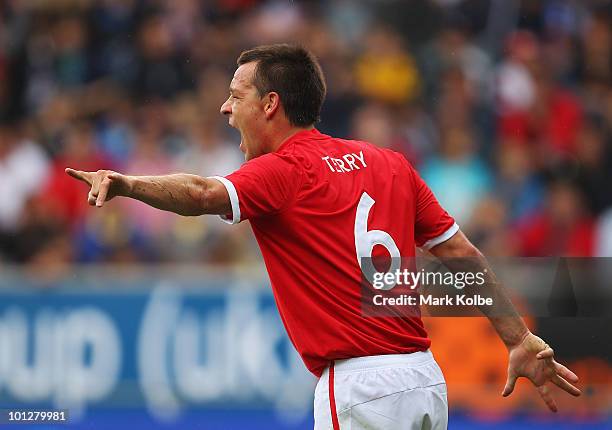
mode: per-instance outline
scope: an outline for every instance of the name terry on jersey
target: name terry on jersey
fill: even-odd
[[[327,164],[331,171],[341,173],[346,172],[350,172],[354,170],[359,170],[362,168],[368,167],[367,166],[363,152],[364,151],[360,151],[359,154],[355,153],[344,154],[341,158],[336,158],[328,156],[322,157],[322,158]]]

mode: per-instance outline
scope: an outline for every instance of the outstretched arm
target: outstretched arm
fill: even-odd
[[[469,258],[470,269],[487,273],[491,276],[486,284],[486,288],[492,288],[493,306],[483,306],[479,309],[486,315],[509,351],[508,378],[502,393],[504,397],[510,395],[514,389],[516,381],[519,377],[526,377],[535,385],[540,395],[549,408],[554,412],[558,411],[556,404],[550,393],[550,382],[576,397],[581,394],[580,390],[571,384],[578,382],[578,377],[570,370],[554,360],[554,352],[544,341],[530,332],[521,317],[519,316],[500,283],[496,279],[484,256],[465,236],[462,232],[458,231],[452,238],[432,248],[430,252],[437,257],[446,259],[451,258]]]
[[[87,172],[66,168],[66,173],[90,186],[88,197],[88,203],[93,206],[102,207],[105,202],[117,196],[124,196],[139,200],[156,208],[186,216],[195,216],[205,214],[217,214],[222,215],[231,213],[231,205],[229,196],[225,187],[219,180],[188,174],[175,174],[159,176],[130,176],[107,170],[100,170],[96,172]]]

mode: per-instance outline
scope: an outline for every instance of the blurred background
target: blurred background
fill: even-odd
[[[416,166],[443,205],[482,252],[492,257],[612,257],[612,2],[604,0],[323,0],[319,1],[199,0],[0,0],[0,406],[68,408],[73,427],[93,428],[312,429],[311,406],[314,382],[287,341],[274,306],[259,252],[248,225],[228,226],[213,217],[186,218],[148,208],[139,202],[114,200],[101,211],[86,206],[87,187],[64,174],[67,165],[81,170],[114,169],[131,175],[187,172],[208,176],[229,174],[243,162],[238,135],[219,113],[240,51],[261,43],[300,42],[317,54],[327,78],[328,95],[318,127],[324,133],[365,140],[401,152]],[[561,416],[549,415],[526,383],[509,399],[501,398],[507,354],[484,319],[472,318],[427,320],[435,352],[448,379],[452,428],[519,428],[532,425],[554,428],[610,428],[612,424],[612,317],[602,318],[531,318],[530,324],[582,378],[583,397],[579,400],[557,393]]]

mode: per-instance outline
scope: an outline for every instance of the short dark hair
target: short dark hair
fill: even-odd
[[[295,126],[309,126],[319,121],[321,108],[326,94],[326,85],[320,65],[314,55],[301,46],[285,44],[259,46],[242,52],[237,61],[238,66],[252,62],[257,62],[253,83],[261,97],[270,92],[275,92],[279,94],[285,113],[290,123]]]

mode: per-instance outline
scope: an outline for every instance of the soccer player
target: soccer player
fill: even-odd
[[[438,257],[474,257],[484,270],[488,266],[482,254],[471,244],[448,213],[438,203],[431,191],[402,155],[364,142],[332,138],[314,129],[326,92],[323,74],[315,58],[303,48],[289,45],[258,46],[241,54],[221,112],[241,134],[240,148],[246,160],[242,167],[226,177],[203,177],[187,174],[160,176],[130,176],[107,170],[87,172],[67,168],[66,173],[90,185],[88,203],[100,207],[117,195],[138,199],[154,207],[186,216],[217,214],[232,225],[248,219],[259,244],[280,314],[290,339],[310,371],[320,378],[315,391],[315,429],[446,429],[448,418],[447,393],[443,375],[429,350],[430,342],[420,318],[367,318],[361,314],[360,287],[362,278],[361,259],[370,257],[376,244],[385,248],[391,257],[414,257],[416,245]],[[519,376],[529,378],[551,410],[558,410],[549,392],[552,383],[576,396],[578,376],[554,360],[553,349],[530,332],[516,312],[505,317],[494,308],[486,313],[509,352],[508,377],[502,395],[510,395]],[[506,298],[495,306],[511,306]]]

